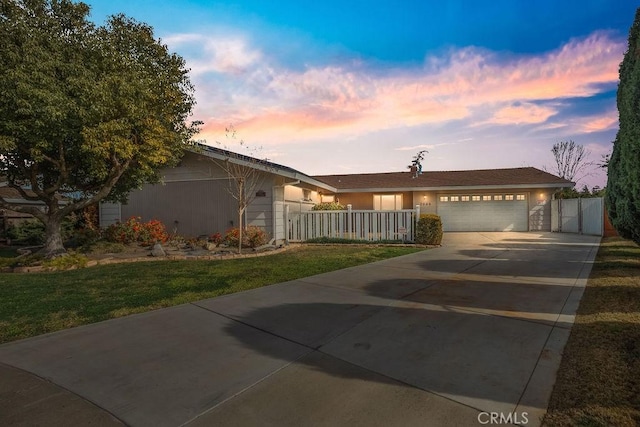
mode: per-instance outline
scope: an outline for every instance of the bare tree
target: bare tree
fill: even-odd
[[[226,191],[237,201],[238,223],[238,252],[242,253],[242,246],[244,226],[243,218],[247,208],[257,196],[257,191],[264,183],[267,173],[272,170],[271,163],[266,159],[260,159],[255,156],[261,148],[249,148],[243,140],[239,140],[238,144],[241,151],[246,151],[248,154],[243,154],[229,150],[225,144],[217,143],[222,146],[225,159],[222,161],[214,161],[227,173],[229,184]],[[236,140],[236,132],[233,126],[229,126],[225,131],[228,139]]]
[[[590,151],[586,150],[584,146],[577,144],[571,141],[562,141],[555,144],[551,150],[555,160],[555,167],[554,172],[560,177],[576,183],[592,173],[588,170],[594,166],[594,162],[589,160],[590,155]]]

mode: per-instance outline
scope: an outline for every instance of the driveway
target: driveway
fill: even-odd
[[[490,418],[532,426],[538,425],[547,405],[562,352],[599,244],[600,237],[550,233],[447,233],[441,248],[240,293],[58,332],[0,346],[0,425],[85,425],[152,425],[165,426],[336,425],[464,426],[489,424]]]

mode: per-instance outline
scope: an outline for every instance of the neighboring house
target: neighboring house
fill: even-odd
[[[0,182],[0,198],[13,205],[18,206],[41,206],[44,210],[44,204],[39,201],[33,201],[25,200],[16,189],[6,186],[4,182]],[[9,209],[0,208],[0,230],[6,231],[9,226],[16,225],[25,220],[33,219],[33,216],[29,214],[17,212]]]
[[[204,145],[199,150],[188,152],[177,167],[164,170],[162,184],[148,185],[131,193],[127,205],[101,203],[100,222],[102,227],[133,216],[140,216],[143,220],[158,219],[164,223],[168,231],[187,236],[201,236],[224,231],[237,224],[237,203],[228,193],[229,183],[227,174],[220,166],[220,162],[228,158],[234,162],[244,162],[261,170],[264,177],[256,198],[246,211],[246,224],[263,227],[267,233],[278,241],[285,240],[287,228],[285,210],[291,215],[311,209],[315,203],[337,201],[354,209],[387,210],[412,209],[419,205],[421,213],[435,213],[442,216],[444,231],[551,231],[550,201],[554,192],[560,188],[572,187],[574,183],[531,167],[524,168],[439,172],[425,172],[416,177],[410,172],[342,175],[310,176],[285,166],[269,162],[257,162],[248,156],[230,157],[226,151]]]
[[[335,187],[340,204],[351,204],[353,209],[374,209],[378,210],[409,209],[420,206],[420,213],[433,213],[441,216],[444,231],[551,231],[551,211],[550,202],[555,191],[561,188],[573,187],[574,183],[532,167],[519,168],[458,171],[428,171],[416,176],[410,172],[315,176],[314,178]]]

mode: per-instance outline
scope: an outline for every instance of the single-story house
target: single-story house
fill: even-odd
[[[289,167],[227,152],[214,147],[201,146],[195,150],[187,152],[179,165],[163,171],[162,183],[144,187],[131,193],[127,204],[102,203],[100,209],[101,227],[136,215],[144,220],[157,219],[163,222],[169,232],[190,236],[208,235],[217,232],[222,233],[237,224],[237,202],[229,193],[229,177],[221,165],[226,160],[258,169],[262,178],[255,198],[246,210],[246,224],[263,227],[267,233],[276,240],[284,240],[287,228],[285,210],[291,215],[310,210],[316,203],[337,201],[356,210],[395,210],[420,208],[420,213],[434,213],[442,216],[444,231],[551,231],[551,197],[558,189],[574,186],[572,182],[532,167],[501,169],[414,173],[409,171],[403,172],[363,174],[310,176]]]
[[[413,208],[420,205],[420,213],[432,213],[441,216],[444,231],[551,231],[551,211],[550,202],[553,195],[560,188],[573,187],[574,183],[532,167],[520,168],[453,171],[428,171],[418,175],[408,172],[314,176],[316,180],[326,183],[336,188],[335,196],[343,204],[349,204],[355,209],[392,210]]]
[[[127,204],[101,203],[99,213],[101,227],[139,215],[143,221],[158,219],[164,224],[168,232],[193,237],[222,233],[238,224],[238,203],[229,192],[232,184],[222,165],[227,161],[257,169],[260,178],[255,190],[255,198],[245,211],[245,224],[263,228],[267,234],[277,240],[284,240],[286,227],[284,221],[285,208],[291,213],[309,210],[320,200],[319,195],[323,193],[335,194],[336,188],[289,167],[226,151],[218,148],[201,145],[193,151],[187,151],[178,166],[163,170],[161,183],[153,185],[144,185],[142,189],[131,192]]]

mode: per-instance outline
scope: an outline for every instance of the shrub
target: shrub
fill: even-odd
[[[223,236],[219,233],[215,233],[209,236],[209,242],[215,243],[217,245],[223,242]]]
[[[420,244],[435,245],[440,245],[442,240],[443,235],[441,218],[437,215],[433,214],[422,214],[417,222],[416,231],[416,243]]]
[[[263,245],[267,243],[267,234],[260,227],[251,226],[244,230],[243,238],[246,238],[247,245],[252,248],[258,247]]]
[[[253,248],[263,245],[267,243],[267,235],[260,227],[250,226],[243,230],[243,237],[242,246]],[[235,227],[227,231],[224,238],[224,243],[229,246],[234,247],[238,247],[239,235],[239,228]]]
[[[86,256],[78,253],[70,252],[66,255],[43,261],[42,266],[50,268],[54,270],[67,270],[73,268],[85,268],[89,260]]]
[[[81,228],[79,229],[73,230],[69,238],[65,242],[65,246],[75,248],[87,246],[91,245],[101,239],[101,233],[99,229],[85,228]]]
[[[108,227],[105,231],[105,237],[108,241],[113,242],[126,244],[136,242],[145,245],[151,245],[157,242],[166,242],[169,236],[166,231],[164,224],[158,220],[151,220],[145,223],[140,222],[141,217],[131,217],[126,222],[113,224]]]
[[[26,220],[14,225],[9,226],[7,233],[7,237],[11,240],[13,244],[20,245],[40,245],[44,243],[45,237],[45,226],[40,220]]]
[[[327,202],[323,203],[320,203],[313,206],[312,209],[313,211],[330,210],[345,210],[346,208],[345,206],[337,202]]]

